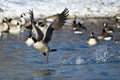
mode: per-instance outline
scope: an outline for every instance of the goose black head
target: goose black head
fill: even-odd
[[[90,36],[94,36],[95,35],[94,32],[91,32]]]
[[[9,17],[8,22],[10,22],[14,19],[10,18]]]
[[[81,23],[79,21],[78,25],[81,26]]]
[[[22,13],[20,17],[23,17]]]
[[[3,23],[7,23],[8,21],[7,17],[4,17],[2,21]]]
[[[27,14],[23,13],[24,16]]]
[[[17,21],[17,25],[20,25],[19,21],[18,23]]]
[[[76,24],[76,21],[74,19],[73,24]]]

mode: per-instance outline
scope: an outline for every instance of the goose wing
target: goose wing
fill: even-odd
[[[57,14],[57,16],[55,20],[51,23],[50,27],[55,28],[53,29],[58,29],[62,28],[63,24],[64,25],[66,19],[67,21],[67,16],[69,15],[68,12],[69,12],[67,8],[65,8],[63,12],[61,14]]]
[[[36,35],[36,39],[37,41],[41,41],[42,40],[44,36],[42,31],[36,26],[35,25],[34,17],[33,10],[29,10],[29,12],[30,16],[33,29],[34,30]]]
[[[58,14],[56,18],[50,25],[47,29],[44,40],[47,44],[50,40],[51,40],[53,31],[56,30],[61,29],[63,25],[64,25],[66,20],[67,20],[67,16],[69,15],[68,12],[69,12],[67,8],[65,8],[63,12],[60,14]]]

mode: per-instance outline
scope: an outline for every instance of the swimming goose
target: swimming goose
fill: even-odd
[[[21,25],[24,25],[26,21],[24,17],[25,17],[25,13],[24,13],[19,16],[21,17],[9,18],[8,21],[12,24],[18,25],[17,24],[18,21]]]
[[[107,41],[112,39],[113,38],[112,35],[111,35],[105,31],[105,30],[104,28],[102,34],[98,36],[98,39],[107,40]]]
[[[120,14],[116,14],[118,15],[115,15],[116,22],[119,22],[120,24]]]
[[[113,26],[113,27],[118,28],[120,28],[120,23],[118,22],[116,22]]]
[[[52,22],[49,26],[45,26],[44,29],[44,31],[43,31],[34,24],[34,17],[33,12],[34,11],[30,10],[30,14],[32,26],[34,31],[36,35],[36,38],[35,38],[30,34],[29,38],[28,39],[32,38],[31,39],[31,40],[33,44],[32,44],[35,49],[39,51],[44,55],[46,56],[47,54],[47,62],[45,63],[48,63],[48,59],[49,53],[50,52],[56,51],[56,49],[50,49],[48,44],[52,37],[52,34],[54,30],[56,30],[61,29],[63,25],[64,25],[66,20],[67,20],[68,12],[69,12],[67,8],[66,7],[62,13],[57,15],[56,20],[55,18],[54,22]],[[26,43],[29,42],[27,39]]]
[[[76,30],[73,32],[76,34],[82,34],[87,31],[87,28],[79,22],[76,26]]]
[[[116,28],[120,28],[120,23],[116,23]]]
[[[120,43],[120,39],[118,39],[114,41],[116,42],[114,43]]]
[[[114,33],[114,30],[110,27],[109,27],[107,22],[104,22],[103,26],[105,27],[103,29],[106,31],[104,32],[110,33]]]
[[[76,30],[77,23],[76,22],[76,14],[75,16],[75,20],[74,18],[73,22],[71,26],[72,30]]]
[[[98,44],[99,42],[99,40],[94,36],[94,32],[93,32],[89,35],[91,36],[87,39],[86,43],[90,46],[93,46]]]
[[[36,19],[34,22],[36,26],[44,26],[46,24],[46,20],[44,19]],[[27,22],[26,20],[26,22],[23,26],[28,29],[32,29],[31,22],[29,19]]]
[[[6,17],[2,19],[4,20],[0,23],[0,37],[2,37],[3,33],[4,32],[8,30],[7,18]]]
[[[32,30],[32,26],[31,21],[29,21],[24,24],[24,28],[28,30]],[[40,28],[41,27],[42,28],[43,26],[43,29],[46,24],[44,22],[34,21],[35,25]]]
[[[16,25],[14,24],[8,23],[9,31],[10,34],[19,34],[21,31],[21,25],[18,21]]]

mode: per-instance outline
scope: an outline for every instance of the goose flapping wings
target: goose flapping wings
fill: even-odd
[[[31,12],[29,12],[31,20],[31,22],[34,32],[35,30],[36,35],[36,39],[37,41],[41,41],[42,40],[44,36],[42,31],[35,25],[34,14],[33,15],[33,10],[28,10]]]
[[[30,12],[30,16],[33,28],[36,34],[36,40],[38,41],[43,40],[46,44],[51,40],[53,31],[56,30],[63,28],[62,27],[65,23],[67,19],[68,14],[69,16],[68,12],[69,12],[67,8],[65,8],[63,12],[59,14],[57,14],[57,16],[55,20],[48,26],[44,28],[45,30],[45,32],[44,32],[39,28],[36,26],[35,27],[34,20],[33,10],[30,10],[29,14]]]
[[[45,29],[41,30],[41,28],[38,28],[41,26],[36,26],[35,23],[33,12],[33,10],[30,10],[30,16],[33,30],[35,31],[36,39],[34,40],[32,36],[32,42],[34,43],[32,43],[35,49],[36,49],[42,53],[46,56],[47,54],[47,59],[46,63],[48,63],[48,59],[49,53],[50,52],[56,51],[56,49],[50,49],[48,43],[51,39],[53,31],[56,30],[61,29],[59,28],[63,28],[61,27],[65,24],[65,20],[67,20],[68,12],[69,12],[67,8],[66,7],[62,13],[57,15],[56,19],[48,26],[41,27]]]
[[[53,31],[56,30],[63,28],[61,27],[64,26],[65,23],[67,19],[67,17],[69,14],[68,15],[69,12],[67,8],[65,8],[63,12],[61,14],[57,14],[57,17],[56,18],[50,25],[47,29],[44,40],[47,44],[50,40],[51,40]]]

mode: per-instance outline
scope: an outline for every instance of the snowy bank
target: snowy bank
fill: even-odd
[[[60,13],[66,6],[69,9],[71,17],[72,16],[75,14],[80,17],[84,17],[88,16],[89,17],[93,16],[94,18],[94,16],[103,17],[108,17],[113,16],[119,13],[120,13],[120,0],[1,0],[0,3],[0,17],[8,16],[10,17],[17,16],[24,12],[26,13],[30,10],[28,9],[33,9],[36,15],[43,15],[48,16],[53,15],[57,13]]]

